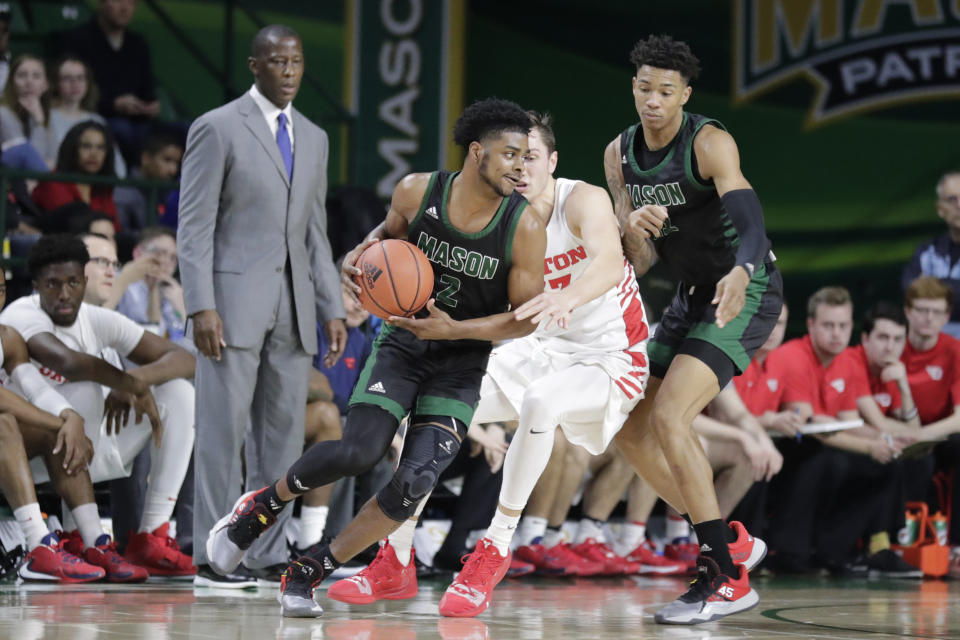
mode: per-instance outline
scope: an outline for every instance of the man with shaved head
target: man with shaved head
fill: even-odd
[[[191,126],[183,159],[178,244],[186,310],[199,353],[196,373],[197,431],[195,450],[195,483],[194,558],[198,568],[198,586],[255,586],[248,575],[221,576],[210,570],[205,543],[208,531],[241,495],[241,447],[245,442],[246,489],[258,488],[280,476],[301,454],[310,357],[317,352],[316,321],[323,323],[330,345],[324,361],[331,366],[344,350],[346,331],[339,279],[326,236],[327,134],[291,106],[303,77],[304,57],[300,35],[285,25],[269,25],[253,38],[248,65],[255,82],[240,98],[201,116]],[[289,558],[282,525],[265,534],[250,550],[245,565],[257,578],[277,581]]]

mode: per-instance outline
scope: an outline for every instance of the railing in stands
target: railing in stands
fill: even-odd
[[[8,197],[11,181],[21,179],[26,180],[68,182],[96,185],[129,186],[140,188],[146,192],[147,222],[152,225],[157,223],[156,211],[160,193],[178,188],[178,182],[151,180],[140,178],[123,178],[84,174],[42,172],[4,167],[0,167],[0,225],[0,229],[5,230],[7,213],[10,202]],[[0,263],[5,267],[19,265],[23,260],[4,255],[0,259]]]

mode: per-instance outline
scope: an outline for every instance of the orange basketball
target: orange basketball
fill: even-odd
[[[358,297],[363,307],[372,314],[385,319],[391,316],[410,316],[422,309],[431,296],[434,282],[432,267],[426,255],[413,244],[399,239],[388,239],[376,243],[364,250],[356,264],[363,274],[355,278],[362,290]]]

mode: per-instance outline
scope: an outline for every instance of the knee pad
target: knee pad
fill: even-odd
[[[398,468],[390,482],[377,495],[378,503],[386,516],[401,523],[412,516],[420,500],[434,488],[441,474],[457,455],[460,448],[460,438],[449,430],[437,424],[420,422],[412,425],[407,433],[403,451]],[[462,424],[454,425],[459,434]]]

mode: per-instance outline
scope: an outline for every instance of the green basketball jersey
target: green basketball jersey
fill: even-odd
[[[694,137],[704,125],[709,124],[725,130],[722,124],[713,119],[685,112],[679,132],[667,146],[662,158],[654,167],[642,167],[643,138],[641,125],[635,124],[620,134],[622,174],[635,209],[650,203],[666,207],[669,217],[654,243],[658,256],[668,267],[675,280],[690,285],[713,285],[734,267],[739,236],[723,205],[712,181],[703,181],[697,172],[694,154]]]
[[[517,192],[503,199],[498,209],[485,228],[475,233],[468,233],[458,230],[451,224],[448,212],[448,204],[451,186],[457,173],[441,171],[432,174],[416,217],[409,226],[407,239],[425,253],[433,266],[434,278],[433,296],[436,306],[458,320],[487,316],[509,310],[508,276],[512,262],[512,248],[515,231],[527,201]],[[429,313],[425,310],[416,315],[421,318]]]

